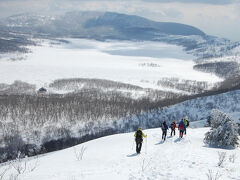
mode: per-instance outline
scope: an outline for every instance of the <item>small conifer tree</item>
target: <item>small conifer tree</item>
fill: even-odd
[[[209,145],[213,146],[222,147],[230,147],[228,146],[236,147],[238,144],[238,127],[236,123],[232,120],[230,119],[228,115],[218,110],[214,109],[211,113],[211,130],[205,134],[204,142]]]

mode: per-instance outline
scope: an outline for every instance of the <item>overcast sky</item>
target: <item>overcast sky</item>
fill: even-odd
[[[62,13],[67,11],[78,10],[87,11],[85,10],[107,11],[111,11],[130,14],[139,15],[153,20],[160,21],[178,22],[194,26],[199,28],[208,34],[220,37],[224,37],[236,41],[240,41],[240,0],[0,0],[0,19],[10,15],[28,12],[39,12],[47,14]]]

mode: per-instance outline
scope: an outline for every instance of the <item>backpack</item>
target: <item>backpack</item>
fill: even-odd
[[[186,120],[187,124],[186,127],[190,126],[189,125],[189,122],[190,121]]]
[[[162,126],[162,131],[167,131],[167,125],[163,123]]]
[[[137,130],[136,135],[136,141],[137,143],[141,143],[143,140],[142,135],[142,131],[141,130]]]
[[[181,122],[180,127],[179,129],[182,130],[184,129],[184,125],[182,124],[185,122]]]
[[[163,123],[161,126],[162,131],[163,130],[165,130],[165,127]]]

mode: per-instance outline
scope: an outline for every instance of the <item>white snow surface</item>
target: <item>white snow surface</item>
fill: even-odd
[[[31,172],[28,170],[19,176],[20,179],[27,180],[41,180],[45,179],[50,180],[97,180],[95,179],[103,180],[112,179],[116,180],[131,179],[131,180],[140,179],[157,180],[155,179],[172,180],[181,180],[186,179],[193,180],[200,180],[207,179],[207,174],[210,169],[214,176],[218,171],[221,175],[221,179],[240,179],[240,153],[239,148],[235,149],[222,149],[210,148],[204,145],[203,141],[204,135],[210,128],[198,128],[194,129],[188,128],[186,136],[182,139],[178,139],[178,131],[176,136],[172,137],[168,136],[167,140],[163,144],[161,141],[161,129],[155,129],[143,130],[147,137],[144,141],[140,156],[135,154],[135,144],[133,140],[133,133],[120,134],[108,136],[87,142],[74,147],[40,156],[37,158],[26,158],[22,160],[22,163],[26,162],[27,169],[29,169],[37,164],[36,168]],[[218,152],[227,152],[226,160],[221,167],[218,166]],[[77,160],[74,152],[74,148],[78,151],[83,147],[87,148],[84,154],[82,160]],[[4,177],[8,178],[8,175],[16,173],[15,168],[10,168]],[[236,158],[234,163],[229,161],[229,157],[235,153]],[[9,166],[9,162],[0,167],[0,171]]]
[[[0,58],[0,83],[5,83],[9,84],[14,82],[15,80],[19,80],[30,83],[35,84],[39,87],[45,86],[57,79],[68,78],[95,78],[112,80],[144,87],[165,90],[165,88],[157,85],[157,81],[163,78],[170,77],[188,80],[205,81],[211,84],[223,80],[212,74],[200,72],[193,69],[194,63],[193,61],[194,57],[184,52],[183,48],[179,46],[171,45],[155,42],[136,42],[120,41],[101,42],[92,40],[80,39],[66,39],[71,43],[66,43],[56,44],[55,42],[46,40],[41,42],[42,46],[30,47],[32,53],[26,54],[25,60],[17,61],[10,61],[8,57],[3,55]],[[142,66],[142,64],[152,64],[156,65],[155,67],[147,66]]]

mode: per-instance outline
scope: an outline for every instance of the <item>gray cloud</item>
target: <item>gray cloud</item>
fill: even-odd
[[[220,4],[227,4],[237,2],[240,0],[144,0],[147,1],[153,1],[161,3],[162,1],[163,3],[170,2],[178,2],[195,3],[203,3]],[[1,2],[15,2],[13,1],[18,2],[16,1],[21,2],[26,2],[30,0],[1,0]],[[88,1],[96,1],[94,0],[57,0],[60,1],[66,1],[70,2],[73,1],[77,2]],[[41,0],[33,0],[36,2],[41,2]],[[123,1],[121,0],[110,0],[113,1]],[[128,0],[131,1],[139,1],[137,0]],[[99,2],[103,1],[105,0],[99,0]]]
[[[240,0],[145,0],[143,1],[150,2],[166,3],[176,2],[179,3],[194,3],[209,4],[230,4],[238,2]]]

